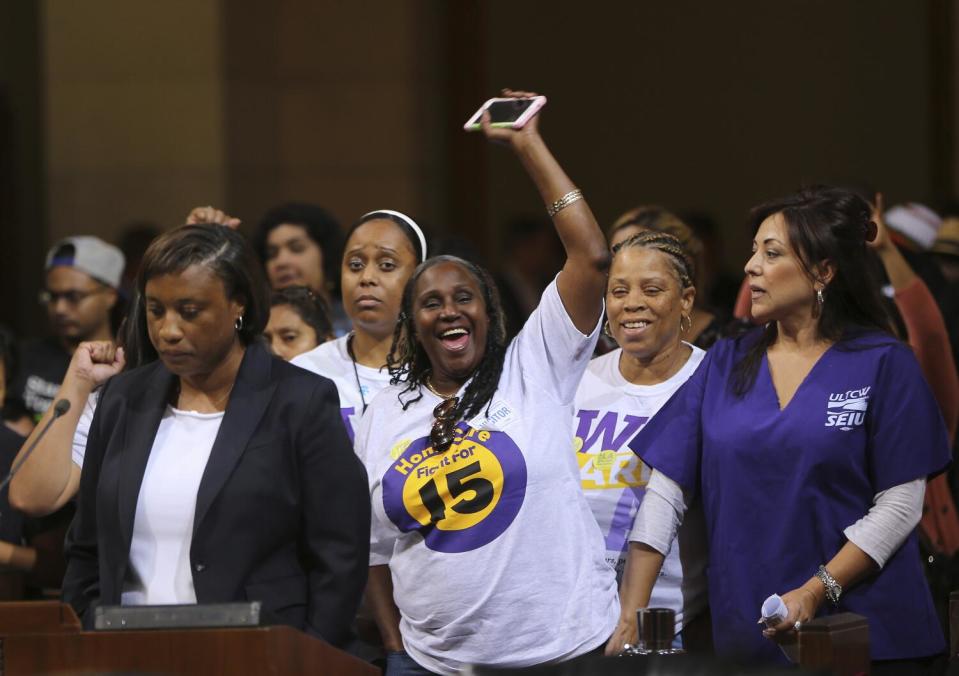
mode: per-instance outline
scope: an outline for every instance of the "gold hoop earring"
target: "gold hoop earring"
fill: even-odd
[[[608,337],[612,338],[612,334],[611,333],[608,319],[604,321],[604,322],[602,330],[604,334]]]
[[[680,323],[680,329],[681,333],[688,333],[692,328],[692,323],[691,316],[685,314],[681,314]],[[684,319],[687,325],[684,328]]]

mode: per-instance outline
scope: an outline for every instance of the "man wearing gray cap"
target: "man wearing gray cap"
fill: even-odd
[[[119,300],[118,291],[124,267],[124,256],[118,248],[92,236],[76,236],[59,241],[47,254],[45,265],[45,284],[39,299],[46,309],[55,335],[25,345],[18,377],[10,392],[20,397],[28,412],[37,420],[51,404],[69,365],[72,354],[80,342],[95,340],[114,340],[109,314]]]

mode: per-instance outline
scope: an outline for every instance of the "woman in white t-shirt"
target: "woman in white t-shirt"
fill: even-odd
[[[591,361],[577,391],[574,452],[584,493],[605,539],[607,561],[615,567],[622,581],[620,622],[607,650],[616,655],[626,642],[636,643],[636,603],[631,600],[634,572],[628,562],[630,533],[651,472],[627,445],[670,397],[693,374],[706,353],[681,339],[690,329],[695,296],[693,259],[679,240],[670,234],[646,230],[614,242],[606,299],[607,321],[603,329],[620,347]],[[676,634],[706,606],[705,535],[701,510],[690,509],[655,586],[648,606],[670,608],[676,612]]]
[[[604,647],[615,626],[619,612],[614,571],[605,561],[602,540],[579,485],[576,463],[570,453],[574,393],[598,338],[609,250],[591,211],[539,136],[536,117],[520,130],[493,130],[485,120],[486,136],[509,144],[535,183],[567,251],[566,263],[517,337],[507,345],[499,296],[487,272],[472,263],[445,255],[421,264],[404,289],[402,309],[389,359],[390,371],[398,381],[378,394],[361,421],[354,445],[368,472],[373,508],[370,573],[367,595],[389,650],[387,674],[455,674],[469,664],[520,667],[571,658]]]
[[[390,376],[386,366],[388,353],[397,321],[403,288],[416,266],[427,258],[426,239],[420,227],[409,216],[393,210],[378,210],[363,215],[349,231],[343,257],[341,279],[343,305],[354,329],[345,336],[323,344],[293,359],[291,363],[334,380],[339,395],[342,419],[352,441],[359,420],[374,396],[389,384]]]

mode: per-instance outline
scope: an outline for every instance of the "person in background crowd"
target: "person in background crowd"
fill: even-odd
[[[658,206],[640,206],[623,213],[609,228],[608,236],[611,248],[642,231],[664,232],[676,237],[691,255],[697,275],[693,282],[697,289],[701,284],[704,253],[702,244],[690,228],[672,213]],[[706,350],[719,339],[724,322],[715,312],[705,308],[700,298],[689,314],[691,321],[691,326],[684,337],[688,342]]]
[[[538,215],[515,218],[505,226],[508,233],[507,246],[502,255],[503,262],[498,273],[494,277],[501,296],[506,319],[507,338],[511,340],[517,334],[537,305],[544,290],[561,268],[565,256],[551,221]]]
[[[328,311],[322,299],[314,294],[308,287],[294,286],[281,289],[272,293],[269,320],[263,334],[275,354],[287,362],[333,338],[333,331]]]
[[[240,235],[227,227],[184,226],[158,238],[146,252],[137,282],[137,302],[131,313],[131,341],[142,341],[135,349],[148,356],[146,365],[111,378],[103,387],[90,430],[81,478],[77,514],[68,536],[64,597],[89,622],[93,604],[183,604],[260,600],[266,616],[316,635],[341,648],[350,640],[350,625],[365,583],[368,548],[369,506],[363,469],[353,452],[339,419],[333,383],[273,358],[259,339],[268,318],[268,290],[252,251]]]
[[[263,263],[271,287],[276,290],[291,286],[306,286],[325,301],[330,310],[335,334],[340,337],[350,330],[349,321],[338,299],[338,268],[342,247],[342,239],[339,224],[331,213],[319,206],[307,203],[289,202],[270,209],[262,218],[253,235],[252,242]],[[240,228],[241,220],[211,206],[194,208],[187,217],[186,224],[215,223],[235,229]]]
[[[19,349],[14,334],[7,327],[0,325],[0,353],[3,357],[0,361],[0,403],[3,407],[3,419],[4,425],[19,435],[26,436],[31,432],[34,426],[33,420],[27,413],[20,399],[6,396],[10,386],[16,378],[19,362]]]
[[[110,321],[111,310],[119,300],[118,291],[124,267],[124,258],[119,249],[95,237],[80,236],[64,239],[53,246],[46,256],[44,289],[40,292],[40,299],[47,309],[54,336],[25,344],[21,352],[21,361],[18,375],[9,395],[20,398],[28,411],[37,419],[48,409],[67,369],[71,356],[79,343],[92,340],[111,340],[113,336]]]
[[[124,255],[126,263],[121,283],[120,290],[126,299],[132,298],[136,277],[142,257],[151,242],[162,233],[162,229],[157,224],[150,221],[134,221],[126,224],[122,227],[116,243]]]
[[[917,202],[910,202],[890,207],[883,215],[884,220],[892,231],[892,237],[896,243],[911,250],[920,251],[926,251],[933,245],[938,231],[942,224],[942,218],[937,213],[927,206]],[[876,205],[881,211],[882,205],[877,201]]]
[[[338,270],[343,244],[339,223],[327,210],[315,205],[303,203],[288,203],[270,209],[262,218],[253,236],[254,246],[264,264],[270,285],[275,289],[298,285],[306,286],[323,298],[330,308],[335,332],[338,337],[349,331],[349,321],[339,300]]]
[[[882,194],[876,193],[871,218],[877,225],[877,236],[869,245],[879,258],[899,317],[903,324],[908,341],[939,406],[951,441],[955,440],[959,416],[959,377],[944,318],[930,289],[909,263],[896,241],[904,242],[888,225],[886,217],[891,213],[902,229],[907,230],[906,207],[895,207],[884,213]],[[932,551],[950,557],[959,552],[959,521],[946,473],[929,480],[926,488],[924,512],[920,527]],[[938,218],[932,211],[918,205],[907,206],[925,219],[915,217],[917,237],[922,237],[928,223],[938,223]]]
[[[698,370],[629,445],[654,470],[636,520],[638,578],[644,581],[640,605],[647,599],[686,505],[694,495],[702,495],[709,542],[709,589],[716,650],[753,660],[785,661],[776,644],[762,638],[786,639],[804,623],[829,610],[856,612],[868,618],[874,674],[887,670],[928,668],[945,644],[920,563],[916,532],[927,477],[943,470],[950,460],[948,436],[938,407],[911,350],[893,337],[867,258],[867,245],[878,233],[867,202],[850,191],[815,186],[753,209],[754,252],[744,268],[750,283],[753,318],[764,326],[737,338],[720,341],[709,352]],[[763,631],[756,623],[765,597],[779,592],[788,612],[785,620]]]
[[[10,508],[6,489],[0,496],[0,567],[25,571],[31,570],[36,562],[37,552],[33,548],[22,546],[23,524],[22,515]],[[15,372],[16,354],[17,347],[12,333],[5,326],[0,326],[0,401],[3,401],[8,381],[8,374]],[[20,434],[4,425],[0,425],[0,477],[4,477],[9,473],[16,455],[24,440]],[[9,589],[0,579],[0,599],[6,600],[20,597],[21,590]]]
[[[25,345],[21,353],[21,362],[11,395],[19,399],[36,420],[51,414],[50,408],[75,352],[83,341],[112,339],[111,313],[121,300],[117,290],[121,281],[125,260],[119,249],[95,237],[79,236],[65,239],[52,246],[45,260],[45,283],[39,297],[47,309],[54,335]],[[74,513],[73,505],[63,501],[53,510],[44,510],[45,517],[24,522],[24,535],[44,554],[36,564],[31,587],[56,590],[63,576],[64,566],[62,552],[64,536]],[[20,509],[12,486],[8,497],[10,502]]]
[[[356,435],[355,449],[367,468],[374,512],[368,596],[389,653],[386,674],[456,674],[467,664],[518,667],[566,659],[602,648],[614,628],[619,611],[614,570],[605,562],[602,538],[581,491],[571,448],[574,394],[598,338],[610,251],[591,211],[539,136],[536,116],[520,130],[491,128],[487,114],[482,124],[488,139],[508,143],[535,183],[567,252],[566,264],[516,338],[507,344],[502,307],[490,275],[474,264],[451,256],[434,257],[421,264],[407,283],[388,361],[394,382],[371,402]],[[530,96],[526,93],[504,91],[504,96]]]
[[[939,304],[947,327],[954,356],[959,355],[959,204],[953,204],[946,213],[943,223],[929,252],[941,275],[944,285],[934,297]]]
[[[685,210],[677,214],[679,220],[687,224],[701,243],[703,251],[702,270],[698,273],[705,288],[697,288],[697,300],[705,307],[719,309],[724,316],[729,316],[730,310],[734,305],[742,277],[723,266],[724,238],[723,229],[712,214],[699,210]]]
[[[953,216],[945,219],[930,250],[935,257],[946,280],[954,287],[959,287],[959,216]]]
[[[359,420],[376,394],[389,384],[390,376],[386,368],[388,355],[400,310],[403,288],[418,263],[426,259],[427,251],[426,238],[420,226],[407,215],[391,210],[377,210],[363,215],[353,226],[348,234],[341,270],[341,282],[343,306],[354,328],[349,334],[324,344],[294,359],[293,364],[332,379],[337,387],[343,420],[352,441]]]
[[[883,220],[888,227],[890,240],[909,266],[928,288],[939,309],[949,333],[954,355],[959,347],[959,290],[945,278],[936,256],[930,250],[944,221],[941,216],[930,208],[918,203],[907,203],[891,207],[883,213]],[[897,302],[897,308],[902,314],[902,304]],[[881,199],[881,195],[876,195],[877,204]]]
[[[614,339],[619,348],[591,361],[577,391],[574,448],[583,491],[605,538],[607,562],[615,567],[621,582],[620,593],[621,614],[618,626],[606,649],[609,654],[620,654],[625,643],[637,644],[637,606],[632,598],[634,584],[627,559],[629,537],[650,471],[626,445],[700,364],[706,352],[682,340],[689,330],[696,294],[694,261],[679,239],[667,233],[643,230],[612,246],[613,257],[606,292],[606,321],[604,331]],[[670,551],[648,604],[676,611],[676,635],[706,607],[705,532],[700,508],[687,513],[677,541]],[[685,635],[677,641],[677,648],[684,644]]]

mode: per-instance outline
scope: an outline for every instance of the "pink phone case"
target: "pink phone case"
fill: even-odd
[[[493,125],[502,128],[509,127],[516,129],[520,129],[544,106],[547,101],[547,97],[542,96],[531,97],[532,103],[514,123],[496,123]],[[465,131],[477,131],[481,129],[480,122],[483,113],[492,103],[500,101],[510,101],[510,98],[491,98],[484,103],[468,120],[464,125]]]

